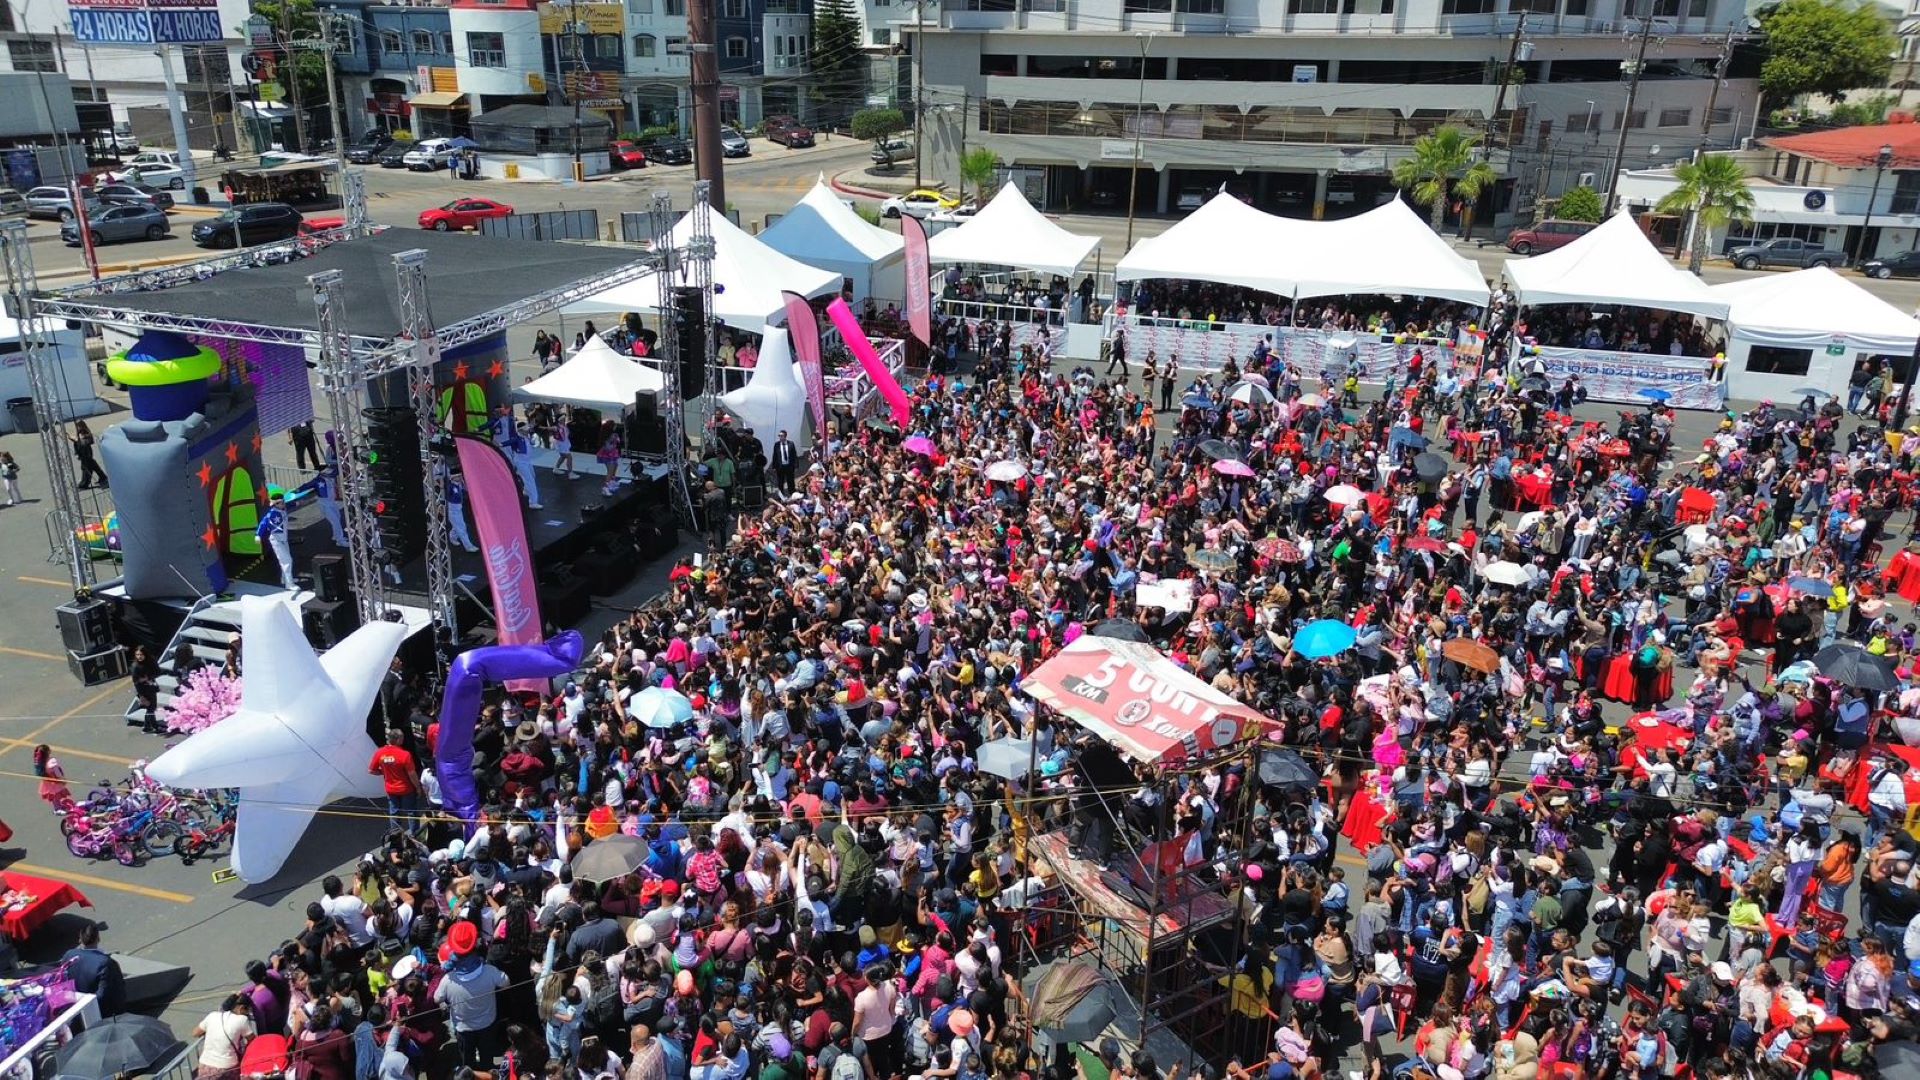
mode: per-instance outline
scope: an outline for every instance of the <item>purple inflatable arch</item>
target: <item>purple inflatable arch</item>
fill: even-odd
[[[445,808],[467,824],[470,832],[478,823],[480,805],[473,770],[473,740],[484,684],[524,678],[553,678],[576,670],[584,653],[584,640],[577,631],[568,630],[543,643],[479,647],[458,655],[449,670],[439,716],[439,732],[434,761]]]

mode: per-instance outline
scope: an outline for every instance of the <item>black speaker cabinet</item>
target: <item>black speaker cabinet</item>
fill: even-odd
[[[664,518],[644,519],[636,523],[636,539],[641,543],[641,555],[648,560],[668,557],[678,545],[679,540],[677,528],[670,515]]]
[[[584,621],[591,611],[591,589],[589,583],[579,576],[568,575],[553,581],[542,583],[539,589],[541,607],[544,617],[556,626],[563,627],[575,626]]]
[[[586,583],[592,595],[604,596],[616,593],[628,583],[637,571],[640,560],[632,548],[621,545],[608,549],[596,549],[581,556],[574,563],[574,573]]]
[[[338,554],[318,554],[310,560],[316,598],[323,601],[337,602],[349,599],[350,585],[347,558]]]
[[[85,653],[69,649],[67,655],[70,670],[84,685],[93,686],[124,678],[130,670],[130,660],[128,652],[124,647],[115,645],[101,650]]]
[[[95,599],[73,601],[56,608],[56,614],[65,647],[70,653],[91,654],[103,651],[114,645],[112,609],[107,602]]]
[[[359,626],[359,615],[356,604],[346,601],[331,601],[316,599],[307,602],[303,607],[303,628],[309,641],[315,648],[324,650],[337,644],[352,633]]]

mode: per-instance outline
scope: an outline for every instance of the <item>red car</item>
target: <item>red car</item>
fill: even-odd
[[[455,199],[441,207],[424,211],[419,216],[420,228],[441,231],[458,230],[476,227],[484,219],[505,217],[514,213],[513,207],[490,199],[474,198]]]
[[[608,149],[611,167],[615,169],[640,169],[646,166],[647,160],[643,150],[631,140],[616,140],[609,143]]]

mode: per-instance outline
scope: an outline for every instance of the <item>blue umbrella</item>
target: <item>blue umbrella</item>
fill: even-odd
[[[1311,622],[1302,627],[1293,639],[1293,649],[1305,658],[1314,659],[1334,656],[1352,647],[1356,639],[1356,633],[1352,627],[1338,620],[1324,619]]]
[[[670,728],[691,719],[694,710],[690,699],[680,692],[659,687],[649,687],[635,694],[627,707],[628,714],[646,727],[656,729]]]
[[[1796,576],[1789,579],[1789,589],[1822,599],[1830,598],[1834,593],[1834,587],[1829,583],[1819,579],[1802,576]]]
[[[1657,402],[1665,402],[1673,396],[1671,392],[1656,388],[1643,388],[1637,391],[1638,396]]]
[[[464,136],[457,136],[448,141],[448,147],[455,149],[461,149],[478,148],[479,144],[473,140]]]

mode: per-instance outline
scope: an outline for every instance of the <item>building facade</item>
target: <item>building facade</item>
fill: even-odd
[[[1540,200],[1608,175],[1622,126],[1628,132],[1621,165],[1635,168],[1685,157],[1699,145],[1731,146],[1752,128],[1757,91],[1754,80],[1714,78],[1731,31],[1744,28],[1744,5],[1733,0],[1654,0],[1651,21],[1623,18],[1623,0],[1418,0],[951,0],[925,23],[923,122],[928,139],[927,174],[956,183],[958,155],[977,145],[993,149],[1030,196],[1050,209],[1123,206],[1132,187],[1139,212],[1172,213],[1193,207],[1224,185],[1264,210],[1302,218],[1358,214],[1394,195],[1390,171],[1420,135],[1453,123],[1485,136],[1500,185],[1476,210],[1482,221],[1529,219]],[[1631,115],[1624,113],[1641,28],[1652,26]],[[894,31],[911,39],[917,25],[909,10]]]

